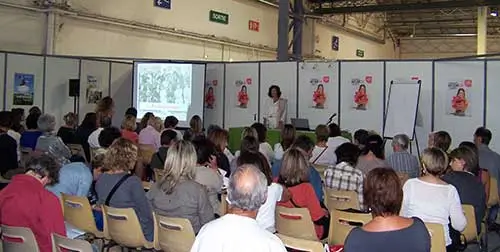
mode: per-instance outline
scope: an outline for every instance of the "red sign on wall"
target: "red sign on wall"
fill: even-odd
[[[248,28],[249,30],[259,32],[260,28],[260,23],[257,21],[249,20],[248,24]]]

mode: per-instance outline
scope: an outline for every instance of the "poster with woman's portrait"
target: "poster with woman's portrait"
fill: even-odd
[[[214,109],[216,105],[216,98],[215,94],[216,84],[213,84],[217,82],[215,81],[211,82],[207,82],[206,85],[204,102],[205,104],[205,108],[210,109]]]
[[[368,87],[371,82],[372,78],[370,76],[366,76],[364,80],[363,79],[355,78],[351,80],[351,84],[353,92],[353,108],[356,110],[367,110],[369,107],[369,89]]]
[[[448,86],[447,93],[446,97],[449,97],[446,102],[447,104],[447,108],[448,114],[455,116],[471,116],[470,111],[470,101],[468,97],[469,90],[472,86],[472,80],[461,80],[459,81],[452,81],[448,82]]]
[[[325,76],[321,78],[313,78],[310,80],[312,92],[312,107],[318,109],[324,109],[326,104],[327,96],[326,97],[325,87],[329,82],[329,76]]]
[[[249,100],[249,98],[247,90],[247,86],[246,82],[242,81],[236,81],[236,85],[239,89],[238,93],[237,94],[237,102],[236,106],[240,108],[245,108],[245,110],[248,106]]]

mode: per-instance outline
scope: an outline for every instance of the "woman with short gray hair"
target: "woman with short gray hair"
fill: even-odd
[[[49,114],[44,114],[39,117],[37,124],[39,129],[43,134],[38,138],[35,150],[38,151],[49,154],[56,158],[61,165],[68,163],[71,156],[71,152],[67,146],[63,142],[59,137],[54,134],[56,124],[54,116]]]

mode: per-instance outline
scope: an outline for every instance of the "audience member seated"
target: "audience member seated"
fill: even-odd
[[[6,173],[11,173],[18,168],[18,161],[17,144],[14,138],[13,138],[7,134],[11,124],[10,117],[10,112],[4,111],[0,111],[0,160],[2,160],[2,164],[0,167],[0,174],[5,178],[10,179],[11,175]]]
[[[60,165],[67,164],[72,154],[70,150],[63,142],[59,137],[54,134],[56,123],[54,115],[44,114],[39,117],[38,122],[38,128],[42,131],[42,135],[38,138],[35,150],[45,153],[49,153],[51,155],[56,158]]]
[[[12,130],[20,134],[19,135],[19,136],[24,132],[25,128],[23,124],[24,119],[25,120],[24,116],[25,110],[22,108],[13,108],[12,110],[11,108],[12,122]]]
[[[177,141],[179,141],[183,139],[183,135],[181,131],[177,130],[178,120],[175,116],[167,116],[164,121],[164,130],[171,130],[177,133]]]
[[[53,193],[58,197],[60,197],[62,193],[75,196],[83,197],[87,197],[93,180],[92,174],[88,166],[83,162],[72,162],[61,167],[59,174],[59,182],[51,186],[47,186],[47,190],[51,191]]]
[[[259,143],[256,137],[252,136],[246,136],[242,139],[241,143],[240,150],[237,154],[238,154],[236,158],[232,161],[230,165],[231,169],[231,173],[235,171],[238,166],[237,163],[238,158],[245,152],[259,152]],[[277,171],[276,176],[272,177],[277,177],[279,173],[279,166],[277,166]],[[276,161],[274,165],[279,165],[279,164],[275,164],[277,163]]]
[[[231,252],[235,251],[242,252],[287,252],[280,239],[273,234],[262,228],[255,219],[261,205],[265,202],[268,184],[265,175],[252,165],[244,165],[240,167],[231,175],[228,190],[228,196],[229,212],[224,216],[205,225],[198,234],[190,252]]]
[[[146,113],[145,113],[141,119],[141,120],[135,132],[139,134],[141,130],[146,128],[150,119],[155,117],[154,113],[148,112]]]
[[[393,137],[391,144],[393,149],[393,154],[387,158],[387,163],[397,172],[407,174],[411,178],[415,178],[419,176],[420,170],[420,165],[417,157],[409,153],[408,150],[410,144],[410,140],[408,136],[404,134],[400,134]]]
[[[325,125],[320,124],[316,127],[315,131],[316,139],[316,143],[314,147],[310,161],[313,164],[327,165],[329,161],[327,155],[325,155],[325,153],[327,149],[327,143],[329,135],[329,128]]]
[[[184,132],[183,139],[189,141],[191,141],[200,136],[204,136],[203,127],[203,123],[200,117],[201,116],[195,115],[190,119],[189,126],[190,124],[190,128]]]
[[[386,167],[390,167],[384,159],[384,146],[383,139],[378,135],[370,135],[367,139],[367,141],[363,149],[361,149],[361,154],[359,158],[357,163],[356,168],[366,174],[370,171],[375,168]]]
[[[257,140],[258,140],[258,137],[257,132],[254,128],[250,127],[247,127],[243,128],[241,136],[241,138],[242,142],[244,138],[248,136],[253,137]],[[236,158],[240,155],[241,149],[236,151],[234,157]],[[234,170],[236,169],[231,169]]]
[[[478,159],[476,153],[471,149],[467,147],[460,147],[449,153],[451,172],[446,173],[442,178],[444,181],[454,186],[457,190],[462,204],[473,205],[475,212],[477,232],[480,233],[481,223],[486,211],[486,196],[483,184],[480,181],[477,175],[479,166],[478,163]]]
[[[30,108],[28,112],[29,112],[29,115],[34,114],[32,115],[39,114],[37,115],[42,115],[42,113],[41,109],[37,106],[34,106]]]
[[[161,145],[162,145],[158,150],[152,157],[150,165],[151,169],[159,169],[163,170],[164,168],[165,161],[167,156],[168,149],[177,142],[177,134],[175,131],[171,130],[166,130],[162,132],[161,137]]]
[[[379,252],[394,251],[417,252],[430,252],[431,244],[429,232],[422,220],[416,217],[410,218],[400,217],[399,214],[403,193],[398,175],[391,168],[376,168],[369,172],[365,180],[365,184],[363,192],[366,204],[373,216],[373,220],[361,227],[356,228],[352,230],[346,239],[344,249],[348,252],[352,251],[359,252]]]
[[[112,123],[112,119],[109,117],[101,117],[99,121],[99,128],[96,129],[89,135],[88,140],[89,147],[94,149],[97,148],[101,147],[99,144],[99,136],[101,132],[104,128],[108,128],[111,127]]]
[[[222,192],[221,191],[223,184],[223,180],[222,176],[219,171],[217,166],[216,153],[214,144],[207,139],[203,137],[198,137],[192,142],[195,147],[197,156],[197,161],[195,171],[195,181],[203,185],[207,188],[209,200],[215,214],[220,215],[220,202],[218,198],[218,194]]]
[[[91,112],[86,114],[82,122],[76,131],[76,137],[79,144],[81,144],[84,150],[86,158],[86,160],[91,160],[90,157],[90,152],[89,137],[97,128],[97,120],[95,112]]]
[[[285,201],[285,202],[289,200],[289,195],[288,190],[281,185],[273,182],[271,174],[271,169],[267,160],[262,153],[258,152],[243,152],[238,158],[237,163],[238,167],[245,165],[252,165],[258,168],[265,176],[267,180],[267,197],[265,202],[260,208],[258,212],[256,220],[262,228],[266,229],[272,233],[276,233],[275,224],[275,211],[277,202],[281,201]]]
[[[98,197],[98,203],[101,205],[106,205],[117,208],[133,208],[138,218],[145,236],[146,240],[152,242],[154,233],[154,224],[152,210],[148,201],[145,195],[141,181],[138,177],[131,175],[130,171],[134,169],[134,166],[137,160],[138,150],[137,146],[129,140],[122,138],[118,138],[109,148],[105,155],[104,166],[101,174],[95,185],[96,192]],[[116,185],[117,188],[112,195],[109,194]]]
[[[110,127],[103,129],[99,135],[98,139],[99,145],[102,147],[95,149],[94,154],[97,155],[101,154],[105,154],[110,146],[112,145],[114,141],[122,137],[121,132],[118,128],[114,127]]]
[[[280,134],[280,142],[275,144],[274,147],[274,159],[277,160],[281,160],[283,157],[285,151],[289,149],[294,142],[296,137],[296,130],[294,126],[290,124],[285,124]]]
[[[136,108],[134,107],[129,107],[126,111],[124,115],[125,117],[130,116],[134,117],[136,121],[135,124],[135,130],[134,130],[138,135],[137,128],[141,127],[140,126],[140,123],[137,122],[137,117],[138,113]]]
[[[500,155],[489,148],[489,145],[492,139],[492,134],[490,130],[483,127],[476,128],[474,135],[474,142],[478,148],[479,166],[483,169],[488,169],[490,176],[500,181]],[[488,216],[488,223],[491,229],[500,230],[500,225],[496,224],[496,220],[498,213],[499,207],[498,203],[490,208]],[[500,187],[499,190],[500,193]]]
[[[65,125],[61,126],[57,132],[57,136],[60,137],[64,144],[78,144],[78,142],[76,139],[76,128],[78,121],[77,117],[74,113],[70,112],[69,111],[63,118]]]
[[[270,162],[275,159],[274,158],[274,152],[270,144],[266,142],[267,138],[267,128],[261,123],[254,123],[251,127],[255,129],[257,133],[257,139],[259,142],[259,150]]]
[[[161,141],[160,143],[161,133],[160,135],[162,124],[161,119],[158,117],[153,117],[148,121],[148,125],[144,129],[143,128],[139,134],[139,141],[138,139],[139,144],[149,145],[153,147],[157,150],[161,147]]]
[[[335,152],[337,159],[337,165],[333,167],[329,167],[324,173],[325,177],[325,187],[337,190],[353,191],[357,193],[360,206],[360,209],[364,209],[363,190],[363,172],[355,168],[360,154],[359,148],[355,145],[351,143],[344,143],[337,148]]]
[[[479,179],[483,185],[485,190],[486,200],[487,203],[489,199],[490,189],[490,174],[488,170],[483,168],[479,166],[479,154],[478,147],[472,142],[468,141],[464,141],[459,144],[459,147],[467,147],[471,149],[475,153],[478,158],[478,173],[477,175]]]
[[[153,209],[157,214],[168,217],[185,218],[190,221],[195,233],[198,233],[202,226],[214,219],[214,211],[209,201],[207,191],[204,186],[194,181],[196,170],[196,152],[194,147],[190,142],[184,141],[176,142],[170,149],[165,162],[165,174],[161,181],[157,181],[151,188],[147,195]],[[168,131],[175,133],[169,129]]]
[[[423,176],[419,178],[410,179],[404,184],[403,189],[404,194],[401,215],[407,217],[417,217],[423,220],[424,222],[435,223],[443,225],[447,251],[455,251],[450,234],[449,224],[451,219],[451,227],[459,232],[463,231],[467,223],[463,211],[458,193],[455,187],[439,179],[444,173],[448,164],[447,154],[440,148],[433,147],[424,150],[421,160],[423,168]]]
[[[370,135],[370,134],[367,130],[363,129],[359,129],[354,133],[353,138],[353,143],[358,146],[358,147],[360,150],[364,148],[366,144],[367,140]]]
[[[229,177],[231,172],[230,166],[230,162],[228,158],[224,152],[227,148],[228,142],[228,132],[222,128],[218,128],[210,132],[210,134],[207,134],[210,141],[215,144],[216,154],[217,163],[218,167],[226,172],[225,177]]]
[[[12,128],[16,125],[13,125],[20,122],[21,121],[17,122],[18,119],[16,113],[12,112],[7,112],[9,115],[10,119],[10,123],[9,127],[7,131],[7,134],[13,138],[16,142],[16,148],[18,160],[19,162],[21,155],[21,146],[20,144],[21,134]],[[24,132],[24,127],[23,130]]]
[[[309,172],[310,168],[308,163],[302,152],[296,148],[292,148],[285,153],[282,164],[278,180],[278,182],[287,188],[290,193],[290,200],[283,202],[279,202],[278,205],[293,208],[306,208],[309,210],[312,220],[314,223],[318,239],[322,240],[328,236],[330,218],[327,210],[322,208],[320,202],[317,197],[313,187],[309,181]]]
[[[135,132],[137,126],[136,121],[136,117],[127,114],[122,122],[121,129],[122,127],[121,133],[123,138],[130,140],[134,143],[138,143],[138,139],[139,137],[138,133]]]
[[[26,164],[26,173],[14,176],[10,184],[0,192],[0,222],[5,225],[17,227],[23,227],[30,228],[36,239],[40,252],[52,252],[51,234],[55,233],[62,236],[66,236],[66,232],[62,210],[60,201],[55,195],[45,189],[44,186],[58,183],[59,166],[54,158],[44,154],[29,160]]]
[[[442,150],[446,153],[447,153],[451,145],[452,140],[451,137],[448,132],[444,131],[436,131],[438,132],[433,132],[429,134],[429,137],[428,146],[438,148]]]
[[[340,128],[337,124],[333,123],[332,122],[329,126],[328,124],[329,132],[329,137],[327,141],[327,149],[323,155],[326,157],[325,164],[334,165],[337,163],[335,152],[336,148],[342,144],[350,141],[349,139],[342,137]]]
[[[40,116],[40,114],[31,114],[27,116],[26,121],[26,128],[27,128],[21,135],[20,144],[22,149],[23,148],[28,148],[34,150],[35,150],[36,145],[38,138],[42,135],[42,131],[38,130],[38,125],[37,123]]]
[[[322,180],[320,175],[316,169],[309,162],[314,147],[314,143],[309,137],[305,135],[300,135],[295,141],[291,148],[298,149],[303,155],[306,159],[309,168],[308,175],[308,181],[313,187],[318,200],[323,203],[323,195]],[[277,161],[273,163],[272,170],[273,179],[279,177],[280,171],[282,168],[282,164],[281,160],[277,160]]]

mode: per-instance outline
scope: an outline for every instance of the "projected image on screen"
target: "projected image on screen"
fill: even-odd
[[[148,63],[137,64],[137,109],[140,116],[147,112],[153,112],[154,114],[163,118],[168,115],[172,115],[176,117],[181,121],[186,121],[188,116],[188,112],[191,105],[192,95],[192,64]]]

